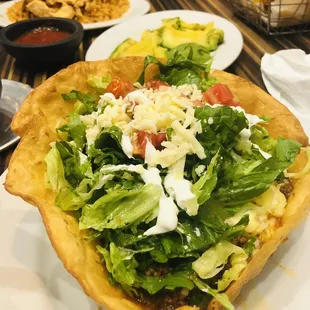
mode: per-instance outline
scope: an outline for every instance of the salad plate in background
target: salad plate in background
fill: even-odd
[[[148,1],[144,0],[129,0],[130,4],[130,8],[121,18],[110,20],[99,22],[82,24],[84,28],[84,30],[88,30],[104,28],[112,26],[123,22],[131,18],[145,14],[150,10],[150,5]],[[8,1],[0,4],[0,27],[5,27],[13,23],[8,18],[6,13],[7,9],[19,0]]]
[[[237,58],[241,52],[243,45],[243,38],[236,26],[227,20],[219,16],[203,12],[184,10],[171,10],[167,11],[152,13],[147,15],[134,18],[120,25],[118,25],[102,33],[91,45],[86,54],[86,61],[94,61],[109,58],[113,51],[125,40],[129,38],[140,40],[142,33],[146,30],[152,30],[160,27],[163,19],[179,17],[179,18],[187,23],[192,23],[207,24],[210,22],[214,22],[214,26],[224,31],[224,42],[217,49],[217,50],[211,53],[214,58],[211,68],[223,70],[230,66]]]

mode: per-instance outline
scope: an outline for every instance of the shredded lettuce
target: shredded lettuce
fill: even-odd
[[[148,184],[139,189],[129,191],[123,190],[115,190],[99,198],[94,204],[84,206],[79,225],[81,229],[87,229],[91,228],[100,231],[107,228],[112,229],[128,227],[130,225],[136,225],[141,222],[145,222],[147,223],[157,217],[159,200],[161,193],[161,189],[159,186]]]
[[[70,115],[69,120],[67,124],[57,129],[57,131],[63,133],[67,133],[67,140],[70,141],[74,141],[77,148],[81,150],[83,149],[86,142],[85,131],[85,126],[81,120],[79,115],[77,114],[74,114]]]
[[[45,162],[47,166],[47,170],[46,172],[48,183],[51,187],[54,192],[58,192],[63,188],[70,186],[65,178],[64,166],[63,165],[62,159],[56,145],[53,145],[49,152],[48,153],[45,158]]]
[[[234,310],[235,308],[231,302],[226,294],[220,293],[217,290],[213,289],[208,285],[204,282],[197,278],[194,278],[193,281],[198,288],[202,291],[212,296],[223,306],[228,310]]]
[[[63,187],[59,192],[56,198],[55,203],[57,207],[64,211],[72,211],[81,209],[85,204],[84,200],[71,188],[67,187]]]
[[[70,93],[62,94],[62,98],[67,101],[74,100],[75,100],[74,108],[74,112],[81,115],[88,114],[89,114],[95,111],[97,106],[96,100],[98,99],[97,97],[91,94],[87,94],[80,92],[76,90],[72,90]]]
[[[243,249],[227,241],[221,241],[203,253],[197,260],[193,262],[192,266],[194,271],[198,274],[200,278],[205,279],[213,278],[216,275],[223,269],[228,260],[229,256],[233,254],[233,253],[238,254],[244,254],[246,255]]]
[[[230,259],[231,268],[225,271],[222,277],[218,282],[218,291],[222,291],[226,289],[229,286],[231,282],[237,280],[242,271],[246,268],[247,264],[248,255],[245,253],[237,253],[239,254],[233,253]]]
[[[97,246],[98,251],[102,254],[108,271],[112,274],[115,280],[122,285],[130,286],[134,285],[137,279],[137,273],[136,269],[138,266],[138,262],[134,259],[134,255],[138,252],[129,249],[118,247],[112,242],[109,247],[109,250],[105,249],[100,246]]]

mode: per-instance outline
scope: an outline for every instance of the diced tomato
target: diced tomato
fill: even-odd
[[[153,79],[146,82],[146,88],[149,89],[157,90],[162,86],[169,86],[169,84],[165,82],[160,80]]]
[[[167,139],[166,134],[165,132],[161,133],[154,134],[143,131],[138,131],[137,134],[137,139],[136,144],[134,147],[134,154],[139,155],[143,158],[145,157],[145,150],[147,142],[148,141],[156,148],[158,148],[161,144],[161,143]]]
[[[125,97],[129,92],[133,91],[133,85],[129,82],[124,79],[122,79],[118,77],[114,78],[113,78],[105,90],[105,92],[107,92],[111,93],[117,98],[122,97],[120,96]]]
[[[194,101],[194,105],[197,106],[204,106],[204,105],[201,100],[197,99]]]
[[[167,137],[165,132],[161,133],[158,133],[155,135],[156,139],[155,144],[153,143],[154,141],[152,143],[154,146],[156,148],[162,145],[160,144],[168,139],[167,138]]]
[[[203,94],[203,99],[209,103],[210,105],[217,104],[221,104],[229,106],[237,106],[239,105],[237,101],[234,97],[227,85],[218,83],[214,85],[205,92]]]

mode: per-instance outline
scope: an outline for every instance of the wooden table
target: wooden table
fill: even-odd
[[[277,36],[269,36],[248,25],[238,17],[233,14],[230,4],[225,0],[150,0],[151,6],[151,12],[176,9],[196,10],[203,11],[219,15],[227,19],[236,25],[243,34],[244,42],[244,46],[240,57],[226,70],[232,73],[242,76],[263,88],[264,87],[260,71],[260,60],[264,53],[273,53],[279,50],[284,49],[298,48],[303,49],[306,53],[310,53],[310,37],[309,33]],[[0,60],[1,78],[14,80],[29,84],[33,87],[36,87],[42,83],[49,77],[64,67],[64,65],[56,65],[48,70],[43,70],[30,68],[26,68],[16,64],[15,59],[11,58],[0,46]],[[89,31],[85,32],[84,40],[75,56],[75,61],[84,60],[85,54],[90,45],[98,35],[102,33],[104,29]],[[6,169],[11,155],[14,150],[14,146],[0,154],[0,175]]]

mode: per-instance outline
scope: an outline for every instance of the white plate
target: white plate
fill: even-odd
[[[162,23],[162,19],[167,18],[179,17],[183,20],[189,23],[196,23],[205,24],[209,22],[214,22],[215,26],[223,30],[224,32],[224,43],[220,45],[216,51],[212,53],[214,57],[212,68],[223,70],[233,63],[239,55],[243,46],[243,39],[239,30],[229,21],[219,16],[203,12],[184,10],[172,10],[170,11],[158,12],[134,18],[120,25],[118,25],[102,33],[93,43],[88,50],[86,56],[86,60],[89,61],[99,60],[108,58],[116,47],[127,38],[140,39],[143,32],[148,29],[152,30],[160,27]]]
[[[83,293],[75,279],[69,275],[57,257],[48,239],[38,211],[35,207],[29,205],[19,198],[12,196],[5,191],[3,185],[6,173],[0,177],[0,244],[1,248],[0,263],[0,308],[4,310],[97,310],[97,305]],[[310,274],[309,270],[310,252],[309,240],[310,232],[310,219],[304,224],[298,228],[271,258],[260,275],[245,287],[235,304],[237,310],[305,310],[310,309]]]
[[[145,14],[149,11],[150,7],[150,4],[145,0],[129,0],[130,4],[130,7],[128,11],[120,18],[107,21],[93,23],[83,24],[84,30],[87,30],[103,28],[112,26],[123,22],[133,17],[138,16]],[[0,4],[0,26],[3,27],[10,25],[13,22],[10,22],[6,14],[6,11],[13,3],[19,1],[17,0],[13,0]]]
[[[66,271],[51,245],[47,235],[38,210],[34,207],[26,203],[21,199],[8,194],[3,187],[6,172],[0,178],[0,244],[1,248],[0,261],[0,308],[4,310],[98,310],[98,306],[84,294],[76,280]]]

